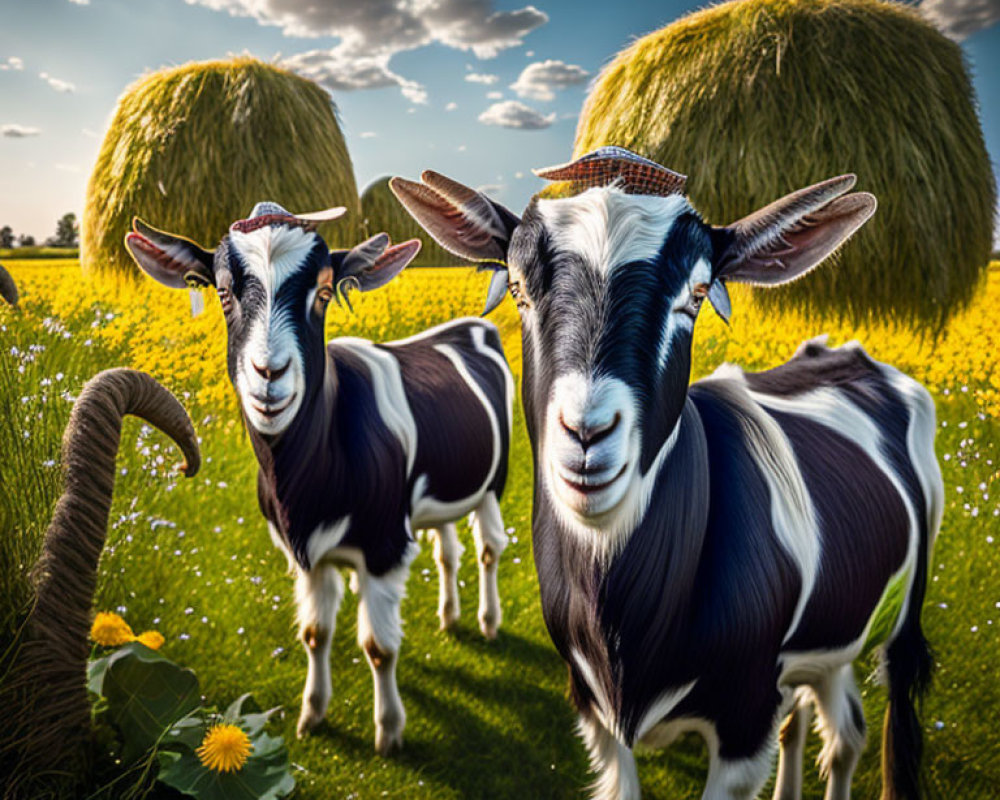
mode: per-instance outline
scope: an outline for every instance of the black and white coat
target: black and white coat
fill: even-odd
[[[806,343],[789,363],[763,373],[745,373],[731,365],[688,387],[692,331],[704,297],[728,317],[727,280],[772,285],[796,278],[815,266],[874,213],[874,197],[843,193],[854,183],[852,175],[802,190],[725,229],[706,226],[680,191],[682,177],[614,147],[548,173],[592,187],[567,199],[535,199],[520,219],[477,193],[429,171],[421,184],[393,179],[396,195],[439,242],[464,256],[498,263],[496,285],[509,285],[522,316],[525,414],[535,458],[533,541],[545,622],[570,671],[572,694],[596,775],[594,798],[637,798],[640,792],[632,748],[640,742],[661,747],[688,730],[702,734],[711,754],[705,799],[755,797],[769,775],[783,718],[777,799],[800,796],[802,751],[811,705],[818,707],[824,743],[820,767],[829,774],[827,800],[846,799],[866,728],[851,665],[871,635],[886,647],[890,702],[884,757],[886,797],[915,797],[920,734],[912,699],[928,677],[930,659],[919,623],[930,549],[943,512],[942,484],[934,453],[934,406],[927,392],[913,380],[867,356],[857,343],[830,350],[820,341]],[[901,588],[902,610],[880,631],[874,629],[878,607]]]
[[[496,566],[507,541],[498,503],[505,484],[510,438],[513,384],[495,325],[477,318],[455,320],[404,340],[382,344],[343,336],[324,343],[323,322],[327,301],[354,288],[369,290],[389,282],[417,253],[419,241],[389,247],[384,233],[348,251],[330,251],[313,229],[314,217],[295,217],[274,204],[259,204],[248,219],[236,222],[213,253],[137,221],[126,242],[141,268],[171,287],[210,282],[218,290],[228,326],[228,366],[259,464],[258,498],[272,537],[295,573],[300,635],[309,660],[299,725],[300,736],[323,720],[331,694],[330,645],[344,587],[338,567],[353,569],[359,595],[358,640],[371,666],[375,683],[376,748],[384,754],[401,744],[405,715],[394,675],[402,635],[400,608],[410,564],[417,553],[414,530],[430,529],[440,578],[439,612],[442,628],[459,618],[457,571],[462,550],[454,522],[471,512],[480,568],[480,628],[492,639],[501,621]]]

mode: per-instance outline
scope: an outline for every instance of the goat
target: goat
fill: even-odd
[[[485,196],[431,171],[419,183],[393,178],[392,189],[412,214],[446,249],[494,268],[487,307],[497,304],[508,286],[522,316],[523,403],[534,456],[533,546],[545,623],[568,668],[581,731],[595,771],[594,798],[635,798],[641,793],[632,749],[639,742],[663,747],[684,731],[697,731],[707,741],[710,761],[704,798],[753,798],[767,780],[781,729],[777,799],[800,797],[802,747],[812,703],[819,708],[828,800],[846,798],[865,735],[864,716],[852,671],[883,601],[900,589],[904,602],[884,641],[889,700],[883,751],[884,798],[917,797],[921,734],[913,703],[929,679],[931,660],[920,622],[930,550],[942,516],[943,488],[934,452],[934,405],[925,388],[891,367],[875,362],[855,343],[831,350],[820,341],[807,342],[785,365],[751,374],[729,364],[689,387],[693,327],[704,298],[729,319],[728,280],[768,287],[793,281],[816,267],[875,212],[875,197],[864,193],[845,194],[856,181],[849,174],[798,191],[725,228],[706,225],[683,194],[684,177],[621,148],[603,148],[566,165],[537,172],[544,178],[570,181],[583,191],[562,199],[533,199],[520,219]]]
[[[419,239],[388,247],[389,237],[382,233],[348,250],[330,250],[315,230],[316,221],[339,216],[343,209],[296,217],[274,203],[258,203],[249,218],[235,222],[213,252],[136,219],[125,243],[142,270],[166,286],[213,285],[219,294],[228,329],[228,369],[259,465],[258,498],[272,538],[295,571],[299,632],[309,662],[297,732],[303,736],[323,720],[331,694],[329,651],[343,586],[338,566],[353,569],[359,594],[358,639],[373,672],[377,751],[384,755],[401,745],[405,716],[394,674],[402,636],[400,610],[409,568],[417,552],[413,529],[432,529],[441,585],[439,611],[442,628],[451,625],[459,615],[457,571],[461,548],[453,521],[473,511],[480,579],[479,624],[485,636],[494,638],[502,618],[496,579],[498,560],[507,542],[498,503],[507,475],[513,382],[495,325],[476,318],[455,320],[404,340],[380,344],[343,336],[324,345],[324,316],[329,301],[355,288],[368,292],[389,282],[413,259],[420,247]]]

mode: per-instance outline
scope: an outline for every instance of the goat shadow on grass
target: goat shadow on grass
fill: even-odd
[[[440,634],[451,638],[462,647],[471,650],[485,658],[496,659],[512,659],[525,663],[532,663],[540,667],[550,667],[562,670],[564,663],[552,644],[543,644],[502,627],[498,632],[496,639],[490,640],[483,636],[473,619],[469,624],[458,623]]]
[[[423,772],[425,779],[448,785],[462,798],[579,798],[588,779],[586,755],[575,734],[575,718],[563,692],[525,682],[519,673],[495,676],[475,676],[459,668],[438,665],[432,667],[417,665],[413,671],[417,678],[408,685],[407,698],[414,709],[412,718],[434,720],[433,730],[424,729],[420,739],[411,741],[397,759]],[[429,688],[436,683],[447,685],[454,692],[444,697]]]

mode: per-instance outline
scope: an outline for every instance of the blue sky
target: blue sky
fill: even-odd
[[[54,232],[56,219],[67,210],[80,214],[88,175],[118,95],[134,80],[149,69],[246,52],[265,59],[285,60],[329,87],[340,112],[360,189],[382,174],[417,175],[423,168],[437,169],[471,185],[488,186],[495,197],[518,211],[540,185],[529,169],[563,161],[570,153],[578,113],[589,81],[624,45],[703,4],[685,1],[589,3],[578,0],[403,0],[33,0],[4,3],[0,52],[0,223],[42,239]],[[1000,0],[925,0],[924,7],[962,43],[972,68],[984,131],[996,174],[1000,171],[1000,64]]]

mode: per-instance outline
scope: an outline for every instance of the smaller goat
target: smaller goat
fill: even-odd
[[[125,242],[141,269],[166,286],[211,285],[217,289],[228,327],[228,366],[259,464],[258,497],[274,543],[284,551],[295,574],[300,635],[309,660],[298,730],[300,737],[322,721],[331,695],[329,651],[343,586],[338,567],[354,569],[359,593],[358,640],[373,670],[377,750],[384,755],[401,744],[405,717],[394,674],[402,636],[400,606],[410,565],[417,552],[413,529],[432,529],[441,585],[439,611],[442,628],[458,618],[457,567],[462,550],[453,521],[473,511],[480,575],[479,625],[487,638],[495,637],[501,618],[496,567],[507,542],[498,503],[507,475],[513,383],[495,325],[476,318],[455,320],[405,340],[381,344],[345,337],[324,344],[324,318],[328,302],[354,288],[367,292],[391,281],[419,251],[418,239],[389,247],[389,237],[382,233],[349,250],[329,250],[314,228],[317,221],[341,215],[343,209],[296,217],[274,203],[258,203],[249,218],[235,222],[214,252],[136,221]]]
[[[885,798],[916,798],[921,734],[913,703],[929,676],[930,655],[919,624],[930,554],[943,509],[943,485],[934,453],[934,402],[919,383],[872,359],[856,344],[830,350],[817,341],[806,343],[789,362],[763,373],[746,373],[730,365],[689,386],[693,330],[704,299],[728,318],[730,281],[766,286],[788,283],[815,268],[874,213],[877,201],[867,193],[848,193],[855,176],[840,176],[794,193],[727,227],[707,226],[683,195],[684,177],[620,148],[603,148],[566,165],[537,173],[587,190],[568,198],[533,200],[520,219],[479,193],[430,171],[420,184],[396,178],[390,184],[405,206],[444,247],[495,269],[487,306],[500,301],[507,286],[520,308],[523,346],[523,401],[535,462],[533,547],[546,625],[568,666],[581,729],[598,776],[593,795],[602,800],[636,799],[640,790],[632,749],[638,742],[663,746],[686,730],[701,733],[711,753],[705,800],[749,800],[766,782],[784,718],[776,799],[800,796],[803,742],[813,704],[819,709],[824,744],[820,765],[829,776],[826,800],[846,800],[866,727],[851,664],[871,637],[885,646],[889,701],[883,754]],[[904,598],[895,622],[875,626],[886,597]]]

